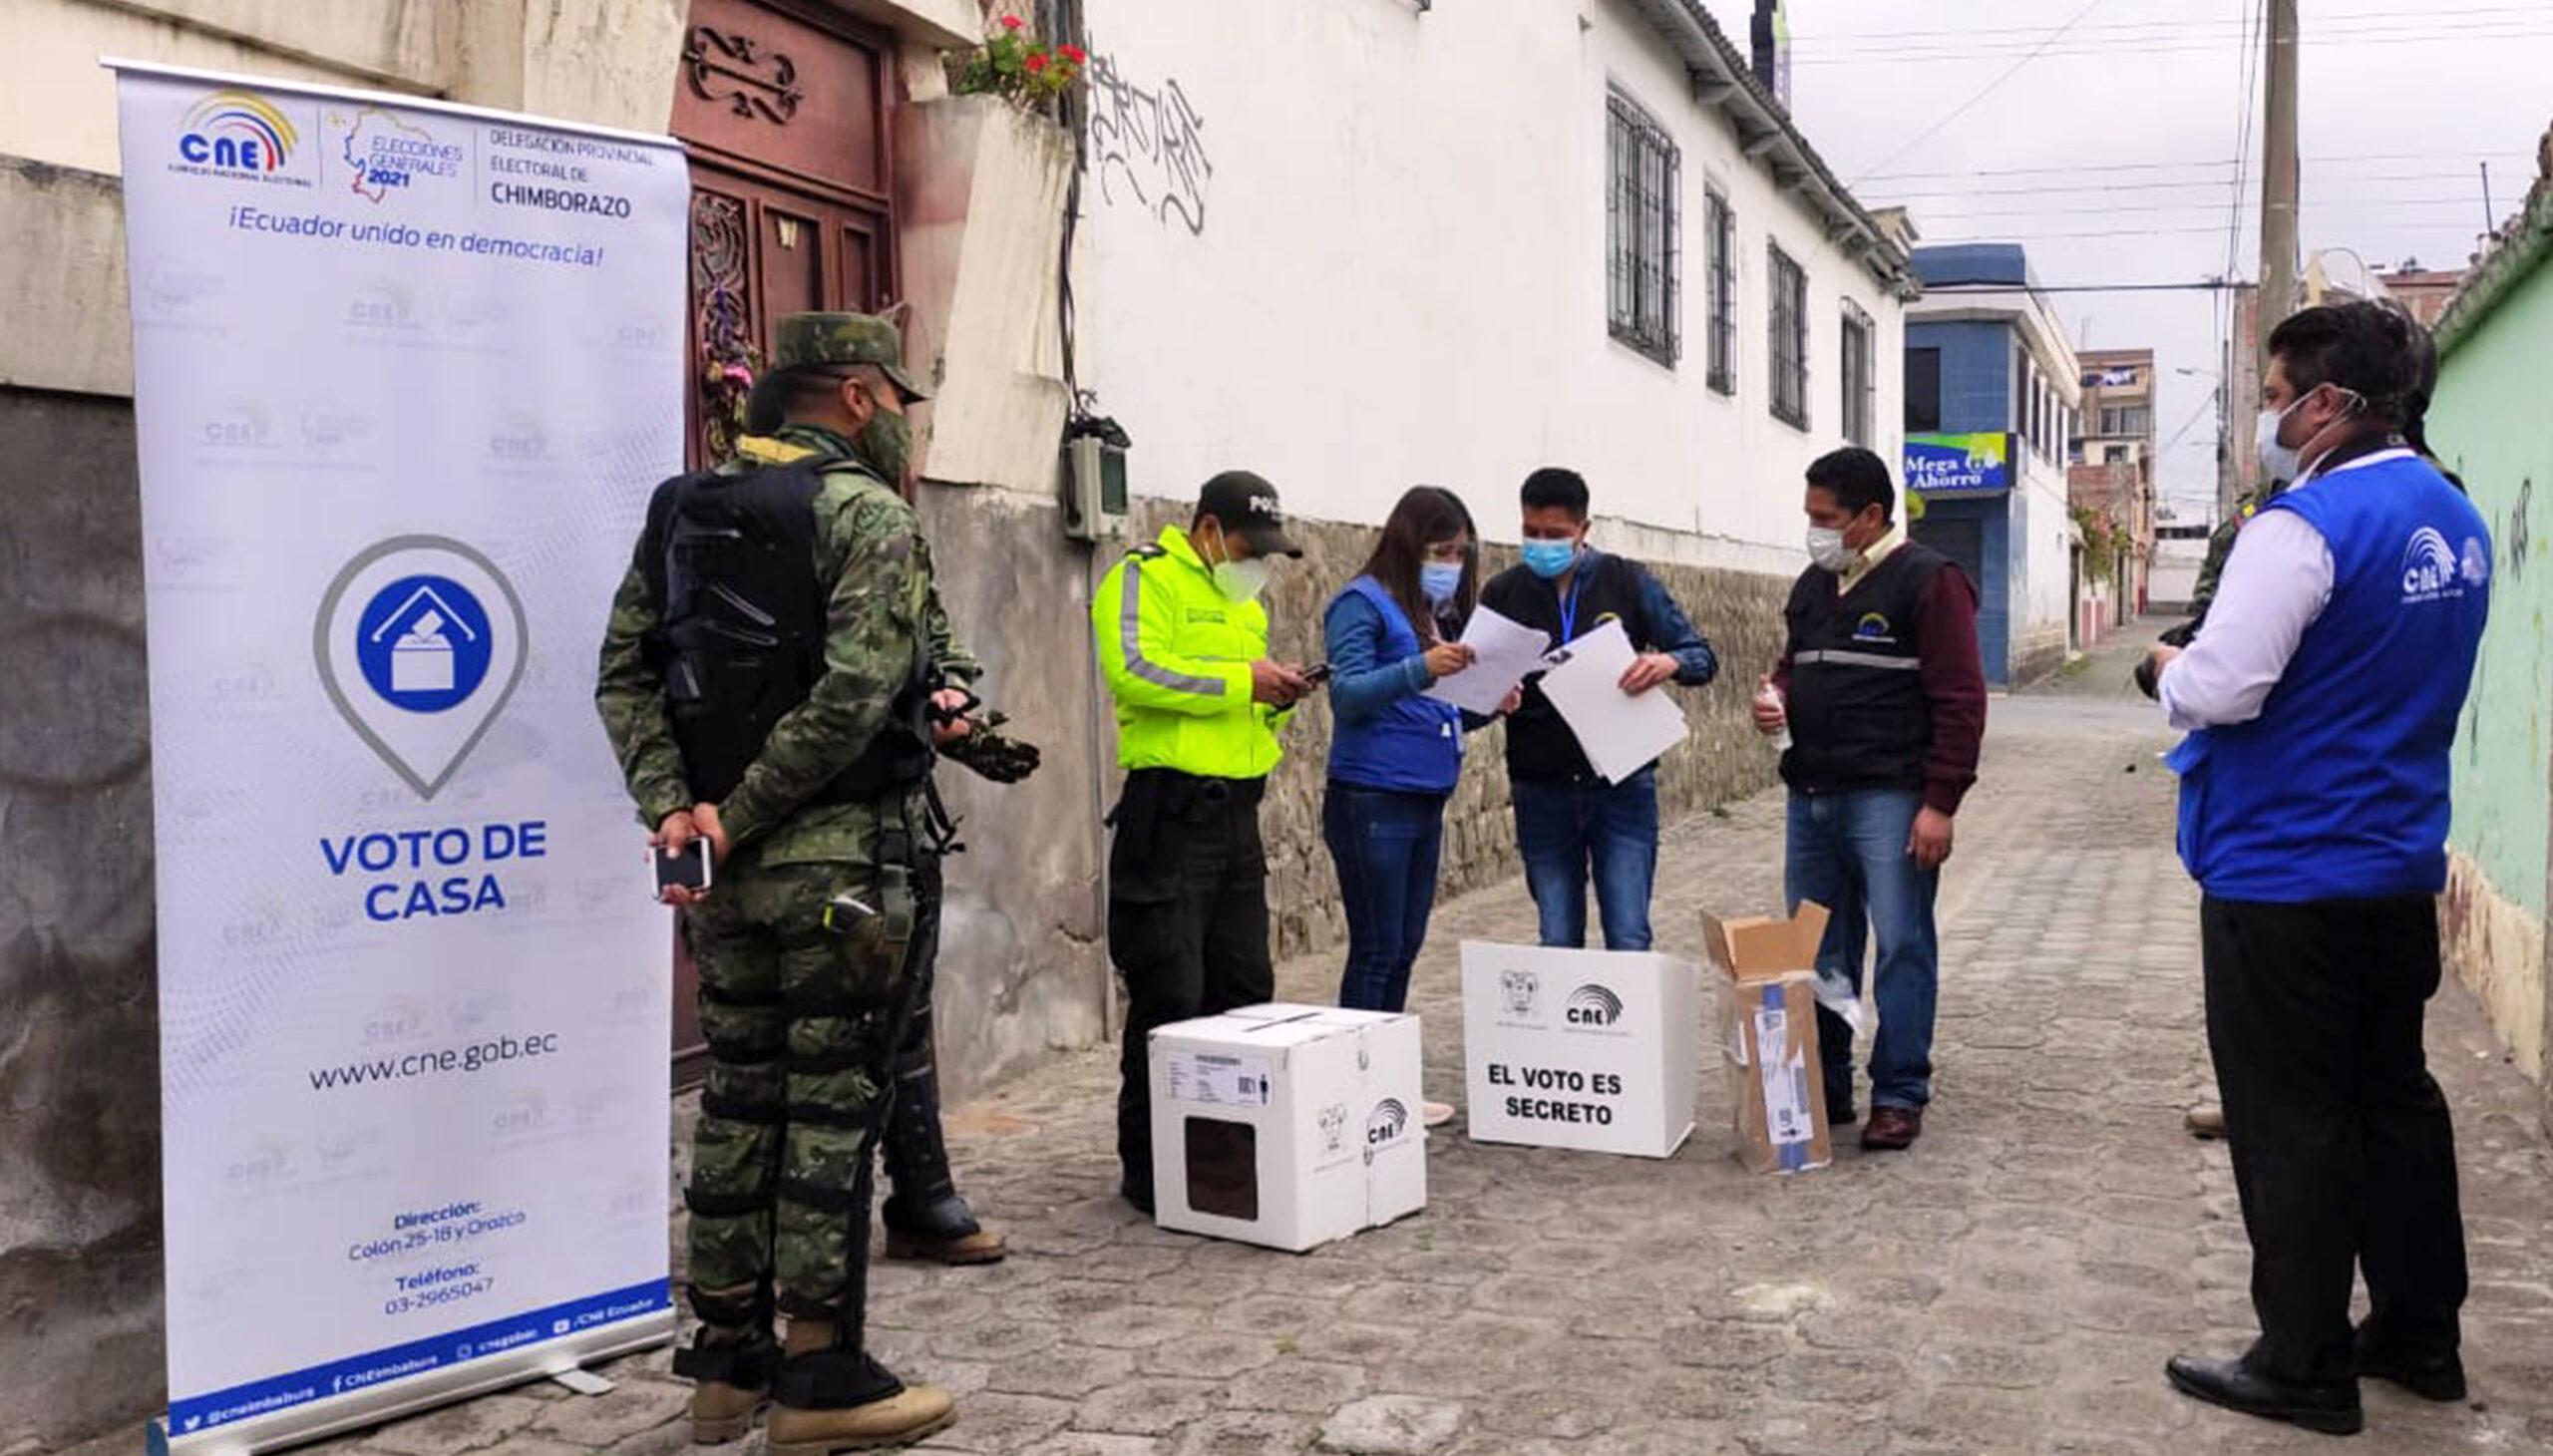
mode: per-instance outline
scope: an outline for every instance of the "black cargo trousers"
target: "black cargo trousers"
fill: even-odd
[[[1124,1192],[1150,1207],[1153,1189],[1148,1037],[1157,1027],[1272,999],[1274,983],[1266,894],[1267,864],[1259,817],[1266,781],[1205,778],[1169,770],[1148,769],[1131,772],[1112,815],[1108,930],[1111,959],[1125,980],[1129,1000],[1122,1051],[1118,1141]]]

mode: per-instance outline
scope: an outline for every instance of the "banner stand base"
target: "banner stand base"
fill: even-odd
[[[613,1388],[612,1381],[582,1369],[584,1363],[609,1359],[672,1342],[676,1334],[677,1314],[670,1308],[539,1345],[486,1357],[378,1387],[320,1400],[201,1432],[171,1437],[166,1416],[152,1421],[146,1432],[146,1456],[251,1456],[378,1424],[538,1380],[550,1379],[582,1394],[601,1394]]]

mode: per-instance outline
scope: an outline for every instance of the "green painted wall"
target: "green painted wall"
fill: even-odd
[[[2540,921],[2546,912],[2548,824],[2553,824],[2553,787],[2547,718],[2553,715],[2553,413],[2546,405],[2547,377],[2553,374],[2553,267],[2538,267],[2445,358],[2427,430],[2438,457],[2459,473],[2491,527],[2497,551],[2490,616],[2455,755],[2451,846],[2481,870],[2501,898]]]

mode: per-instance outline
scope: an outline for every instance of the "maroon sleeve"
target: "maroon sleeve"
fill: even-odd
[[[1987,715],[1987,690],[1977,628],[1977,590],[1960,569],[1947,565],[1934,573],[1919,601],[1917,612],[1922,684],[1931,712],[1932,742],[1925,773],[1925,804],[1947,815],[1956,815],[1965,795],[1976,779]]]

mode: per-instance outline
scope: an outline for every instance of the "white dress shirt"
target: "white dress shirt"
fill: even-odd
[[[2306,630],[2330,602],[2335,576],[2333,557],[2324,537],[2302,516],[2288,511],[2262,511],[2240,530],[2198,637],[2160,675],[2157,693],[2173,729],[2185,732],[2252,721],[2283,675]],[[2406,449],[2387,449],[2360,457],[2336,468],[2331,475],[2414,455]],[[2289,489],[2303,491],[2325,476],[2318,469]]]

